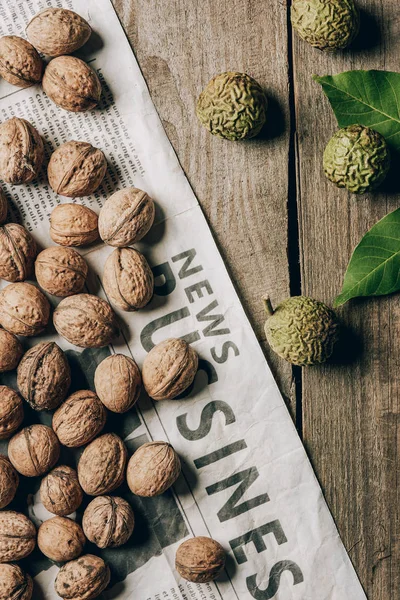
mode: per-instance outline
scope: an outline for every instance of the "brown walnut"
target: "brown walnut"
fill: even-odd
[[[155,346],[148,354],[144,361],[142,370],[143,384],[149,396],[156,400],[172,399],[182,393],[193,383],[198,367],[198,355],[184,340],[172,338],[164,341]]]
[[[58,205],[52,212],[50,218],[50,235],[53,241],[58,244],[64,246],[79,246],[88,245],[97,240],[99,236],[98,229],[98,218],[95,212],[84,205],[67,203]]]
[[[109,304],[105,301],[93,295],[87,294],[79,294],[62,300],[55,311],[53,317],[54,325],[58,333],[65,338],[71,343],[79,347],[88,348],[96,347],[97,348],[107,346],[113,338],[119,335],[119,330],[115,314]]]
[[[40,83],[42,79],[43,69],[43,62],[35,48],[29,42],[22,38],[17,36],[4,36],[0,38],[0,76],[13,85],[23,88]]]
[[[132,187],[115,192],[106,202],[101,209],[99,217],[99,228],[100,236],[105,243],[112,246],[121,247],[125,247],[137,242],[147,234],[153,224],[155,215],[155,208],[153,200],[149,197],[147,193],[137,188]]]
[[[110,580],[110,570],[108,566],[101,558],[96,556],[87,554],[62,566],[55,580],[55,589],[57,594],[62,598],[68,600],[92,600],[98,597],[105,589],[108,585]]]
[[[100,100],[101,92],[101,85],[97,75],[85,62],[78,58],[73,56],[60,56],[50,61],[47,66],[44,73],[42,85],[44,90],[48,97],[60,107],[66,110],[74,112],[80,112],[93,109],[97,106]]]
[[[17,561],[22,559],[29,555],[34,550],[36,543],[36,529],[33,523],[24,514],[13,511],[0,511],[0,563],[5,563]]]
[[[10,223],[0,227],[0,278],[4,279],[11,282],[23,281],[31,275],[33,270],[33,264],[37,251],[36,244],[32,236],[23,226],[14,223]]]
[[[39,284],[46,292],[59,297],[67,297],[81,292],[85,284],[88,271],[88,265],[82,256],[72,248],[55,246],[43,250],[37,257],[35,263],[35,272],[36,278]]]
[[[51,560],[58,562],[65,562],[75,559],[82,554],[86,539],[81,526],[74,521],[64,517],[56,516],[42,523],[38,530],[37,544],[39,548],[44,555]]]
[[[106,358],[97,366],[94,377],[94,383],[97,394],[103,404],[110,410],[117,413],[123,413],[127,411],[135,404],[139,397],[142,385],[141,374],[136,362],[131,358],[121,354],[115,354]]]
[[[43,478],[40,487],[40,498],[43,505],[48,511],[59,516],[66,516],[71,514],[77,510],[81,504],[83,499],[83,492],[78,480],[76,471],[70,467],[65,465],[61,465],[50,471],[47,476]]]
[[[118,547],[126,543],[131,536],[134,528],[134,514],[130,504],[120,497],[100,496],[91,501],[84,512],[82,523],[83,529],[86,536],[90,541],[101,548],[114,547]]]
[[[33,591],[33,582],[31,577],[26,573],[16,564],[2,564],[0,568],[0,600],[31,600]]]
[[[91,34],[91,28],[87,21],[73,11],[62,8],[47,8],[36,14],[29,23],[26,30],[27,35],[32,44],[41,52],[46,55],[54,57],[73,53],[84,45],[88,40]]]
[[[60,406],[53,416],[52,426],[61,444],[68,447],[78,447],[87,444],[95,438],[102,430],[106,422],[106,412],[104,407],[97,395],[93,392],[88,390],[82,390],[74,393]]]
[[[60,446],[57,437],[51,428],[45,425],[35,424],[25,428],[11,438],[8,447],[8,455],[11,462],[17,471],[21,474],[27,477],[41,476],[50,470],[58,460],[60,453]]]
[[[171,445],[166,442],[160,441],[146,443],[139,447],[131,457],[128,464],[127,473],[127,482],[130,489],[133,493],[139,496],[150,497],[160,495],[173,485],[177,479],[181,471],[181,465],[179,457]]]
[[[23,357],[19,365],[17,375],[17,382],[21,394],[34,410],[51,410],[59,406],[66,396],[71,382],[71,377],[70,368],[66,357],[64,353],[55,342],[42,342],[32,347]]]
[[[115,434],[109,433],[101,436],[93,441],[86,447],[79,460],[78,467],[78,476],[79,482],[85,493],[89,495],[96,496],[107,494],[114,490],[121,485],[124,480],[127,460],[127,450],[122,440]]]
[[[132,248],[116,248],[108,258],[105,264],[103,274],[103,283],[105,291],[111,302],[120,308],[125,311],[135,311],[147,305],[152,298],[154,287],[154,279],[153,274],[144,256],[139,252]]]
[[[0,325],[12,333],[23,336],[34,336],[39,334],[47,325],[50,314],[50,305],[47,299],[44,295],[38,288],[31,284],[18,282],[10,284],[0,292]]]
[[[199,536],[185,541],[178,548],[176,555],[176,569],[183,578],[189,581],[197,583],[204,583],[209,582],[217,578],[224,568],[226,557],[223,547],[216,541],[211,538]]]
[[[0,455],[0,509],[2,509],[8,505],[15,498],[19,483],[19,477],[17,472],[8,459],[4,456]]]
[[[107,162],[104,153],[99,149],[86,142],[74,141],[69,141],[60,146],[51,156],[48,167],[48,176],[49,184],[56,193],[65,196],[74,198],[90,195],[99,187],[103,179],[107,169]]]
[[[22,422],[24,417],[23,404],[21,399],[17,392],[6,386],[0,386],[0,440],[10,438],[18,429]]]
[[[23,354],[23,348],[17,337],[13,334],[3,329],[0,329],[0,373],[12,370],[16,368]]]
[[[7,220],[8,210],[8,204],[6,196],[2,188],[0,188],[0,224],[2,224]]]
[[[42,139],[36,129],[27,121],[21,118],[14,117],[0,124],[0,178],[6,182],[12,184],[22,184],[30,182],[37,177],[43,163],[44,155],[44,148]]]

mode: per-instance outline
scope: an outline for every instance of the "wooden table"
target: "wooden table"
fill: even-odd
[[[327,99],[310,76],[336,73],[351,69],[368,68],[400,70],[400,7],[397,0],[358,0],[362,11],[362,33],[352,50],[334,55],[318,52],[291,34],[288,3],[283,0],[114,0],[115,7],[128,35],[168,135],[204,211],[240,297],[279,384],[310,457],[343,540],[370,600],[397,600],[400,594],[400,523],[398,473],[400,390],[400,319],[399,296],[352,302],[339,312],[350,333],[344,358],[324,367],[295,370],[272,355],[267,346],[263,330],[264,315],[260,296],[268,291],[275,303],[300,292],[330,303],[341,288],[342,279],[352,250],[366,231],[380,218],[400,205],[398,194],[377,193],[356,198],[326,181],[321,168],[322,151],[337,126]],[[269,98],[269,124],[263,137],[241,144],[216,139],[199,126],[195,116],[196,97],[211,77],[227,69],[248,72],[264,86]]]

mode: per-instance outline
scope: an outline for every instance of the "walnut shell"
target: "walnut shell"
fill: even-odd
[[[130,489],[133,493],[139,496],[150,497],[160,495],[173,485],[179,476],[181,469],[181,465],[179,457],[172,446],[168,442],[156,441],[154,442],[146,443],[139,447],[131,457],[128,464],[127,473],[127,482]]]
[[[216,579],[225,567],[226,556],[223,547],[216,541],[211,538],[207,537],[198,536],[185,541],[177,548],[175,565],[178,572],[184,579],[196,583],[206,583]]]
[[[119,330],[115,314],[109,304],[105,301],[95,296],[88,294],[79,294],[62,300],[55,311],[53,317],[54,325],[58,333],[65,338],[71,343],[79,347],[88,348],[97,348],[107,346],[115,336],[119,336]]]
[[[66,396],[71,382],[71,377],[70,368],[66,357],[64,353],[55,342],[42,342],[32,347],[23,357],[18,367],[17,378],[18,387],[21,394],[34,410],[51,410],[59,406]]]
[[[48,559],[58,562],[63,562],[75,559],[82,554],[86,539],[81,526],[74,521],[64,517],[56,516],[42,523],[38,530],[37,542],[40,550]]]
[[[100,185],[103,179],[107,169],[107,162],[104,153],[99,149],[86,142],[74,141],[69,141],[60,146],[51,156],[48,167],[48,176],[49,184],[56,193],[65,196],[75,198],[92,194]]]
[[[126,543],[131,536],[134,528],[134,514],[130,504],[120,497],[100,496],[91,501],[84,512],[82,523],[83,529],[86,536],[89,540],[100,548],[114,547],[118,547]]]
[[[110,570],[108,566],[101,558],[96,556],[87,554],[73,561],[69,562],[61,567],[55,581],[55,588],[56,592],[61,598],[69,600],[91,600],[97,598],[108,585],[110,580]]]
[[[0,568],[0,600],[31,600],[33,591],[33,582],[31,577],[26,573],[16,564],[2,564]]]
[[[107,494],[114,490],[121,485],[124,480],[127,460],[127,450],[122,440],[115,434],[109,433],[101,436],[90,443],[85,449],[80,458],[78,465],[78,476],[79,482],[85,493],[89,495],[96,496]]]
[[[77,510],[81,504],[83,499],[83,492],[79,483],[77,474],[75,470],[68,466],[61,465],[50,471],[47,476],[43,478],[40,487],[40,498],[43,505],[48,511],[59,516],[66,516],[71,514]]]
[[[42,83],[44,90],[48,97],[60,107],[66,110],[74,112],[80,112],[93,109],[97,106],[100,100],[101,92],[101,85],[97,75],[85,62],[78,58],[73,56],[60,56],[50,61],[45,70]]]
[[[72,53],[82,47],[88,40],[91,34],[91,28],[87,21],[73,11],[62,8],[47,8],[36,14],[29,23],[26,29],[27,36],[33,45],[41,52],[46,55],[54,57]]]
[[[85,284],[88,271],[88,265],[82,256],[72,248],[56,246],[44,249],[37,257],[35,264],[35,272],[36,278],[39,284],[46,292],[59,297],[67,297],[81,292]]]
[[[50,218],[50,236],[54,242],[63,246],[81,246],[90,244],[97,240],[99,236],[98,229],[98,218],[95,212],[83,205],[70,203],[68,204],[59,204],[52,212]]]
[[[0,325],[12,333],[23,336],[33,336],[37,335],[47,326],[50,314],[50,305],[47,299],[44,295],[38,288],[31,284],[18,282],[10,284],[0,292]]]
[[[60,453],[60,446],[57,437],[51,428],[45,425],[35,424],[25,428],[11,438],[8,447],[8,455],[11,462],[17,471],[21,474],[27,477],[31,477],[43,475],[51,469],[58,460]]]
[[[97,366],[94,377],[94,383],[97,394],[103,404],[110,410],[117,413],[123,413],[127,411],[135,404],[139,397],[142,385],[140,370],[134,360],[122,354],[115,354],[106,358]]]
[[[149,303],[152,298],[154,289],[154,279],[153,274],[144,256],[139,252],[132,248],[116,248],[107,259],[104,267],[103,276],[103,281],[104,289],[111,302],[120,308],[125,311],[134,311],[144,307]]]
[[[68,447],[78,447],[87,444],[95,438],[102,430],[106,422],[106,412],[104,407],[97,395],[93,392],[88,390],[82,390],[74,393],[69,397],[53,415],[52,426],[61,444]]]
[[[13,282],[22,281],[26,279],[32,274],[33,268],[33,263],[37,252],[36,243],[32,236],[23,226],[14,223],[10,223],[0,227],[0,278]]]
[[[4,36],[0,38],[0,76],[13,85],[23,88],[40,83],[42,79],[43,69],[43,62],[35,48],[29,42],[22,38],[17,36]]]
[[[115,192],[106,202],[101,209],[99,217],[99,228],[100,236],[105,243],[112,246],[121,247],[125,247],[137,242],[147,234],[153,224],[155,215],[155,209],[154,202],[147,193],[137,188],[131,187]]]
[[[16,368],[23,354],[23,348],[17,337],[13,334],[3,329],[0,329],[0,373],[12,370]]]
[[[6,563],[20,560],[26,557],[34,550],[36,543],[36,529],[33,523],[24,514],[13,511],[2,511],[0,514],[0,563]]]
[[[0,188],[0,224],[2,224],[6,221],[8,212],[8,204],[6,196],[2,188]]]
[[[143,383],[147,393],[152,398],[156,400],[173,399],[184,391],[192,384],[198,368],[198,354],[184,340],[172,338],[164,341],[155,346],[148,354],[144,361],[142,371]]]
[[[19,483],[19,477],[17,472],[5,456],[0,455],[0,509],[2,509],[8,505],[15,498]],[[1,600],[1,593],[0,598]]]
[[[14,117],[0,124],[0,178],[4,181],[11,184],[22,184],[27,183],[33,180],[37,177],[43,163],[44,155],[44,148],[42,139],[37,131],[29,122],[24,119]]]
[[[0,440],[10,438],[18,429],[22,422],[24,417],[23,404],[21,399],[17,392],[6,386],[0,386]]]

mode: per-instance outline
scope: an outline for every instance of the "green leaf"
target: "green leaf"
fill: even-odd
[[[337,75],[320,77],[314,76],[314,80],[320,83],[330,102],[340,127],[344,127],[354,124],[359,124],[370,127],[383,135],[393,150],[400,150],[400,73],[375,70],[366,71],[359,70],[345,72]]]
[[[342,305],[352,298],[358,297],[386,295],[400,290],[400,208],[387,215],[371,228],[365,235],[354,251],[345,275],[342,292],[335,300],[335,306]]]

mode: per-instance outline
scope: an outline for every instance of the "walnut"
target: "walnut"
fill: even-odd
[[[198,355],[184,340],[172,338],[164,341],[155,346],[148,354],[145,359],[143,365],[142,374],[144,386],[149,396],[156,400],[173,399],[187,389],[192,383],[196,374],[198,366]]]
[[[50,236],[54,242],[63,246],[81,246],[90,244],[97,240],[99,236],[98,229],[98,218],[95,212],[83,205],[70,203],[68,204],[59,204],[52,212],[50,218]]]
[[[139,447],[129,460],[127,471],[127,482],[130,489],[133,493],[139,496],[150,497],[160,495],[173,485],[177,479],[181,471],[181,465],[179,457],[173,448],[169,443],[161,441],[146,443]]]
[[[37,251],[35,242],[32,236],[22,225],[11,223],[0,227],[0,278],[13,282],[22,281],[26,279],[32,274],[33,268],[33,264]]]
[[[84,512],[82,523],[83,529],[86,536],[90,541],[101,548],[114,547],[118,547],[126,543],[131,536],[134,528],[134,514],[130,504],[120,497],[100,496],[91,501]]]
[[[69,141],[60,146],[51,156],[48,167],[48,176],[49,184],[56,193],[65,196],[75,198],[92,194],[100,185],[103,179],[107,169],[107,162],[104,153],[99,149],[86,142],[73,141]]]
[[[121,485],[124,480],[127,458],[127,451],[125,446],[121,439],[115,434],[109,433],[101,436],[90,443],[85,449],[80,458],[78,465],[78,478],[81,486],[87,495],[98,496],[103,495],[111,492]]]
[[[31,477],[43,475],[51,469],[58,460],[60,453],[60,446],[57,437],[51,428],[45,425],[35,424],[25,428],[11,438],[8,447],[8,455],[11,462],[17,471],[21,474],[27,477]]]
[[[106,412],[104,407],[97,395],[93,392],[88,390],[74,392],[53,415],[52,427],[62,445],[69,447],[79,447],[89,443],[102,431],[106,422]]]
[[[52,470],[47,476],[43,478],[40,487],[40,498],[43,505],[48,511],[59,516],[66,516],[71,514],[77,510],[81,504],[83,499],[83,492],[79,483],[76,471],[70,467],[65,465],[61,465]]]
[[[17,36],[5,36],[0,38],[0,76],[13,85],[23,88],[40,83],[42,79],[43,69],[43,62],[36,50],[29,42],[22,38]]]
[[[0,373],[12,370],[16,368],[23,354],[23,348],[17,337],[13,334],[3,329],[0,329]]]
[[[9,438],[17,431],[23,420],[24,414],[22,401],[18,393],[6,386],[0,386],[0,440]]]
[[[8,212],[8,204],[6,196],[2,188],[0,188],[0,224],[2,224],[6,221]]]
[[[67,297],[78,293],[83,290],[88,272],[88,265],[82,256],[72,248],[56,246],[44,249],[37,257],[35,264],[35,272],[36,278],[39,284],[44,290],[50,294],[61,297]]]
[[[19,477],[17,472],[11,464],[9,460],[4,456],[0,455],[0,509],[2,509],[8,505],[14,498],[16,494],[18,488],[19,482]]]
[[[176,569],[183,578],[189,581],[197,583],[207,583],[217,578],[224,568],[226,556],[223,547],[216,541],[211,538],[207,537],[198,536],[185,541],[178,548],[176,555]]]
[[[2,564],[0,570],[0,600],[31,600],[33,591],[33,582],[31,577],[26,573],[16,564]]]
[[[26,29],[27,36],[34,46],[41,52],[46,55],[54,57],[73,53],[84,45],[88,40],[91,34],[91,28],[87,21],[73,11],[62,8],[47,8],[36,14],[29,23]]]
[[[33,523],[24,514],[13,511],[0,511],[0,563],[6,563],[20,560],[28,555],[34,550],[36,543],[36,529]]]
[[[103,360],[97,367],[95,372],[94,381],[96,392],[102,403],[110,410],[117,413],[123,413],[127,411],[135,404],[139,397],[142,385],[141,375],[138,366],[134,360],[122,354],[114,354]]]
[[[149,303],[153,296],[154,284],[154,279],[153,274],[144,256],[139,252],[132,248],[116,248],[108,258],[105,263],[103,275],[103,283],[105,291],[111,302],[120,308],[125,311],[134,311],[144,307]]]
[[[108,566],[101,558],[93,555],[87,554],[62,566],[55,580],[55,588],[56,592],[61,598],[71,600],[91,600],[97,598],[108,585],[110,580],[110,570]]]
[[[50,314],[50,305],[47,299],[44,295],[38,288],[31,284],[25,283],[11,283],[0,292],[0,325],[12,333],[23,336],[34,336],[39,334],[47,325]]]
[[[12,184],[22,184],[30,182],[37,177],[43,163],[44,155],[44,148],[42,139],[36,129],[27,121],[20,118],[14,117],[0,124],[0,178],[6,182]]]
[[[100,100],[101,92],[101,85],[97,75],[85,62],[78,58],[73,56],[60,56],[50,61],[45,70],[42,84],[45,92],[53,102],[63,109],[74,112],[80,112],[93,109],[97,106]]]
[[[155,208],[153,200],[149,197],[147,193],[137,188],[132,187],[115,192],[106,202],[101,209],[99,217],[99,228],[100,236],[105,243],[112,246],[121,247],[125,247],[137,242],[147,234],[153,224],[155,215]]]
[[[66,357],[64,353],[55,342],[42,342],[32,347],[23,357],[19,365],[17,375],[17,382],[21,394],[34,410],[50,410],[58,407],[65,398],[71,382],[71,377],[70,368]]]
[[[42,523],[38,530],[37,542],[40,550],[47,558],[57,562],[65,562],[75,559],[82,554],[86,539],[81,526],[74,521],[65,517],[56,516]]]
[[[97,348],[107,346],[113,338],[119,335],[119,330],[115,314],[109,304],[105,301],[95,296],[88,294],[79,294],[68,298],[66,298],[61,301],[54,313],[53,320],[57,332],[71,343],[79,347],[88,348]]]

